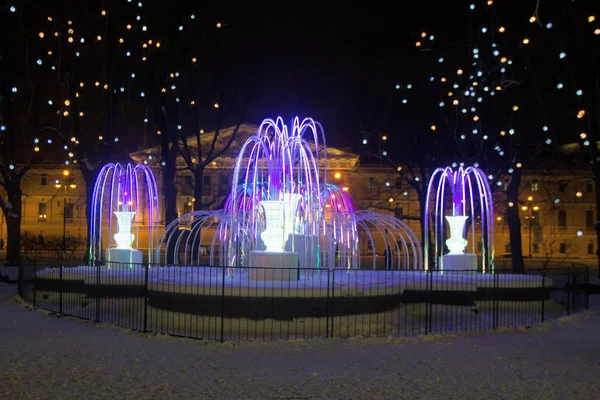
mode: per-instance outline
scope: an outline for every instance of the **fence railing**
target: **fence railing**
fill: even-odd
[[[182,266],[151,266],[110,262],[102,265],[86,266],[76,259],[63,258],[45,259],[25,259],[20,286],[23,298],[37,307],[56,313],[110,324],[139,331],[211,340],[264,340],[364,336],[393,337],[491,330],[506,327],[532,326],[541,322],[587,308],[588,296],[585,285],[589,283],[589,271],[586,267],[537,270],[528,269],[525,274],[517,275],[499,270],[494,274],[482,274],[472,271],[435,271],[307,269],[256,267]]]

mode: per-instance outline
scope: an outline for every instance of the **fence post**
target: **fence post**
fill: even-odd
[[[329,321],[330,295],[330,272],[328,268],[327,275],[327,293],[325,309],[326,313],[326,338],[329,338]]]
[[[148,303],[148,295],[149,297],[148,291],[149,265],[144,265],[145,270],[144,285],[144,303],[143,308],[144,306],[143,315],[143,332],[147,332],[147,325]]]
[[[569,267],[568,273],[567,271],[568,277],[567,284],[565,290],[566,290],[567,298],[567,315],[570,315],[571,311],[571,271]]]
[[[432,289],[432,269],[428,269],[430,270],[427,270],[426,281],[426,285],[427,299],[425,303],[425,336],[429,333],[431,328],[430,323],[430,302],[429,298],[430,298],[429,294],[431,293]]]
[[[23,300],[24,298],[24,274],[25,270],[24,261],[24,257],[21,255],[19,255],[18,274],[18,294]]]
[[[498,302],[497,298],[498,286],[498,274],[494,271],[492,294],[492,298],[493,320],[493,329],[497,329],[498,327]]]
[[[63,311],[63,261],[62,254],[59,260],[59,266],[60,270],[59,275],[59,285],[60,289],[59,294],[59,311],[62,315]]]
[[[335,297],[335,269],[333,268],[329,268],[328,270],[328,274],[331,273],[331,306],[330,318],[331,320],[331,328],[330,330],[332,339],[335,336],[334,331],[334,327],[335,315],[334,311]]]
[[[223,335],[224,327],[224,320],[225,312],[224,308],[225,296],[225,273],[226,267],[221,267],[222,269],[222,280],[221,301],[221,325],[220,342],[224,342],[224,333]]]
[[[33,262],[33,280],[32,278],[33,284],[33,306],[37,308],[37,291],[36,287],[37,283],[37,259],[34,259]]]
[[[541,306],[541,322],[543,323],[545,319],[545,283],[546,271],[544,268],[542,271],[542,287]]]
[[[586,288],[585,293],[585,309],[588,310],[589,310],[589,298],[590,294],[589,293],[590,273],[589,267],[586,266],[585,269],[585,274],[586,278],[585,282],[587,290]]]
[[[96,275],[95,296],[96,309],[95,316],[95,322],[98,323],[100,322],[100,301],[99,290],[98,288],[100,284],[100,263],[96,262],[95,261]]]

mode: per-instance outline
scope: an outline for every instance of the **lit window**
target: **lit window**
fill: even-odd
[[[531,191],[533,192],[537,192],[539,189],[539,184],[537,179],[535,179],[531,181]]]
[[[193,211],[192,208],[193,203],[190,201],[185,201],[183,207],[183,214],[185,214],[189,213]]]
[[[39,204],[38,202],[38,222],[46,222],[47,218],[47,205],[43,198],[42,200]]]

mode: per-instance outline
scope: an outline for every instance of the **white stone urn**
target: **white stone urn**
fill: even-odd
[[[271,252],[284,252],[284,247],[289,235],[294,233],[296,225],[296,212],[298,204],[302,197],[301,195],[293,193],[284,193],[282,200],[264,200],[259,203],[264,209],[266,224],[266,229],[261,233],[261,237],[266,247],[266,251]]]
[[[464,227],[468,216],[445,216],[445,218],[448,222],[450,229],[450,238],[446,240],[446,244],[449,250],[449,255],[459,254],[463,254],[467,244],[467,240],[463,237]]]
[[[131,245],[135,237],[135,236],[131,231],[133,217],[135,216],[136,212],[125,212],[115,211],[114,213],[117,218],[118,228],[118,232],[114,234],[114,238],[117,244],[117,249],[132,249]]]

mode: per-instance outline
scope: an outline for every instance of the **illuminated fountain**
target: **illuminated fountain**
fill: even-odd
[[[435,170],[427,190],[426,229],[433,231],[434,245],[426,242],[425,252],[434,255],[435,271],[467,269],[473,273],[424,271],[421,247],[414,232],[396,217],[365,210],[355,210],[348,192],[326,181],[327,169],[325,139],[320,125],[311,119],[293,120],[290,131],[280,118],[263,121],[256,134],[245,140],[235,164],[231,189],[222,210],[202,210],[184,214],[168,225],[159,240],[155,241],[158,208],[156,186],[150,170],[143,166],[108,165],[103,168],[94,187],[91,228],[94,243],[90,251],[95,260],[105,254],[109,262],[139,260],[140,238],[145,232],[140,226],[148,226],[148,265],[153,268],[122,270],[86,266],[64,269],[58,275],[52,266],[36,273],[36,279],[44,279],[50,296],[61,296],[66,287],[88,290],[91,297],[112,292],[113,301],[124,305],[96,318],[102,321],[135,320],[123,317],[130,309],[132,299],[121,299],[123,291],[133,286],[140,305],[146,304],[145,329],[182,336],[238,338],[249,328],[264,325],[263,335],[303,335],[307,329],[321,336],[331,335],[333,329],[368,336],[376,332],[400,332],[421,319],[425,326],[456,311],[466,327],[498,320],[498,311],[504,303],[512,311],[516,307],[512,300],[517,296],[527,310],[538,307],[529,301],[532,292],[552,287],[552,281],[542,275],[483,274],[477,272],[476,242],[482,243],[482,271],[493,271],[493,213],[490,188],[482,171],[475,167]],[[72,314],[90,315],[78,296],[65,296]],[[489,289],[506,292],[499,297],[489,300]],[[64,280],[74,280],[73,285],[62,285]],[[339,314],[333,327],[331,316]]]
[[[494,214],[491,190],[486,177],[482,170],[476,167],[463,168],[462,166],[455,170],[449,167],[436,169],[431,177],[427,191],[425,214],[425,232],[430,232],[430,226],[433,222],[433,250],[429,241],[430,234],[426,234],[425,251],[425,257],[427,261],[432,250],[433,261],[436,270],[478,270],[478,262],[475,243],[479,240],[482,254],[481,272],[493,272],[494,245],[493,240]],[[449,228],[450,237],[444,240],[445,235],[448,231],[444,229],[446,221]],[[444,248],[439,243],[445,243],[449,253],[444,254]],[[467,239],[470,231],[471,246],[469,249]],[[451,211],[447,210],[451,205]],[[466,228],[469,223],[470,229]]]
[[[225,202],[224,210],[215,211],[197,211],[183,215],[166,227],[156,254],[163,248],[166,262],[184,265],[210,265],[250,267],[250,278],[257,280],[296,280],[301,278],[302,269],[337,268],[353,269],[378,267],[376,251],[393,255],[384,261],[386,269],[422,269],[422,257],[420,245],[414,232],[403,222],[391,216],[368,211],[355,211],[347,191],[326,182],[327,168],[325,137],[321,125],[308,117],[301,121],[295,117],[289,130],[281,118],[264,120],[255,135],[248,138],[242,146],[234,168],[231,191]],[[361,255],[361,242],[370,244],[371,253]],[[201,246],[209,247],[208,256],[202,256]],[[271,272],[263,267],[273,267]]]
[[[154,259],[154,249],[158,238],[157,227],[159,210],[156,184],[152,171],[147,166],[115,163],[106,165],[100,170],[93,189],[91,205],[90,238],[91,238],[90,257],[93,262],[100,261],[103,257],[109,266],[113,263],[126,263],[141,264],[143,260],[143,254],[140,250],[140,238],[144,239],[148,252],[148,262],[152,263]],[[145,230],[139,227],[146,226]],[[115,232],[115,219],[117,231]]]

